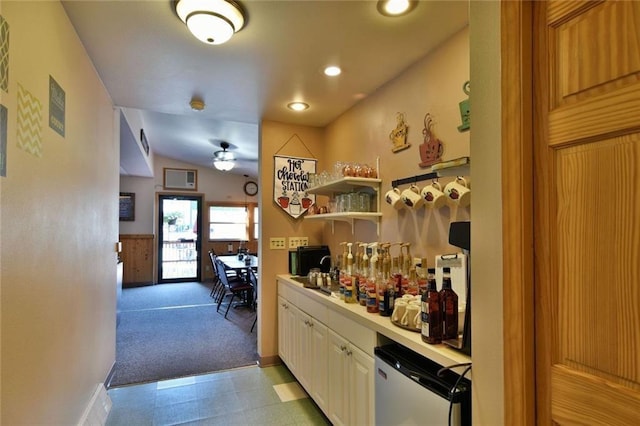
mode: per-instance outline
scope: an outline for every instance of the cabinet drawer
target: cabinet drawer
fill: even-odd
[[[288,300],[290,302],[297,305],[297,295],[298,295],[297,291],[289,286],[288,284],[278,281],[278,296]]]
[[[320,303],[315,301],[308,297],[306,297],[302,294],[298,294],[297,305],[299,309],[323,323],[327,325],[327,321],[328,313],[327,315],[328,308]]]
[[[328,316],[328,326],[365,352],[373,357],[374,349],[376,345],[376,332],[356,322],[337,312],[332,310]]]

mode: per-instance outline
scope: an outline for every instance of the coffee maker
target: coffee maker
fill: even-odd
[[[455,339],[444,340],[443,343],[448,345],[470,356],[471,354],[471,294],[470,289],[471,285],[470,266],[470,221],[462,221],[460,222],[453,222],[450,224],[449,237],[449,244],[461,248],[467,258],[466,267],[466,301],[463,330],[462,335]]]

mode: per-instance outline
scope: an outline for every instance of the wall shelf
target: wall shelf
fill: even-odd
[[[376,224],[376,232],[378,236],[380,232],[380,223],[382,215],[380,207],[380,197],[379,193],[382,180],[378,178],[348,177],[344,177],[324,184],[310,188],[307,191],[312,194],[323,195],[331,197],[339,193],[347,193],[354,190],[359,191],[372,191],[376,198],[376,205],[375,212],[346,212],[306,215],[304,220],[326,221],[331,222],[332,228],[332,233],[335,232],[335,221],[350,223],[352,234],[354,233],[354,225],[356,221],[368,221]],[[379,174],[379,159],[376,160],[376,169]]]
[[[365,188],[370,188],[377,192],[381,183],[381,179],[371,178],[349,177],[345,177],[340,179],[332,181],[323,185],[316,186],[308,189],[308,192],[312,194],[325,195],[331,196],[337,193],[344,193],[355,189],[358,190]]]

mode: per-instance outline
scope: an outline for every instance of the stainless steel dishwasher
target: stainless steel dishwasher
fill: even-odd
[[[470,381],[449,369],[442,370],[442,366],[398,344],[390,344],[375,348],[375,410],[376,425],[383,426],[394,425],[432,425],[445,426],[449,425],[464,426],[471,424]]]

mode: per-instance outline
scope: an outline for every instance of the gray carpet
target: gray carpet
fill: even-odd
[[[116,333],[116,368],[109,387],[169,379],[206,373],[255,364],[258,358],[256,346],[256,330],[249,332],[256,313],[244,308],[231,309],[228,318],[224,319],[224,306],[216,313],[216,307],[209,295],[210,286],[199,283],[178,283],[124,289],[122,294],[120,320]]]

